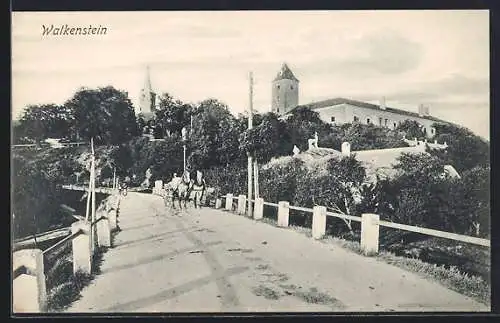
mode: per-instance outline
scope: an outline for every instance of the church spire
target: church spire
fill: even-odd
[[[153,92],[152,89],[151,81],[150,76],[150,68],[148,64],[146,67],[146,74],[144,86],[144,91],[151,92]]]

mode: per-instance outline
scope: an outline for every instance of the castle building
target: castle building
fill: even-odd
[[[412,120],[418,122],[421,126],[424,133],[430,138],[436,134],[433,125],[435,123],[449,123],[434,117],[429,114],[429,108],[423,105],[418,105],[418,113],[407,111],[386,106],[385,98],[381,98],[379,105],[339,97],[331,99],[308,103],[309,104],[299,105],[298,86],[299,82],[290,69],[287,64],[283,64],[280,71],[272,83],[272,112],[285,117],[289,116],[292,111],[300,106],[307,107],[314,111],[318,112],[320,117],[324,122],[336,125],[357,122],[364,124],[372,124],[393,129],[406,120]]]
[[[145,120],[151,119],[154,115],[156,104],[156,95],[152,88],[150,77],[149,67],[148,65],[146,72],[145,82],[143,87],[141,90],[139,98],[139,109],[136,111],[138,115],[142,115]]]
[[[294,75],[285,62],[281,68],[278,74],[272,83],[272,112],[281,115],[288,113],[291,110],[298,105],[299,95],[299,81]]]

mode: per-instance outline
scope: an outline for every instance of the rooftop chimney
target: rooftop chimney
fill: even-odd
[[[382,97],[380,100],[380,109],[385,110],[386,108],[385,97]]]
[[[425,109],[423,104],[419,104],[418,109],[418,113],[420,117],[424,116],[424,109]]]

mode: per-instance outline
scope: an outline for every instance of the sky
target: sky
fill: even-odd
[[[249,106],[249,71],[254,75],[254,108],[259,112],[269,112],[271,104],[271,82],[285,61],[299,80],[299,104],[337,97],[341,97],[376,103],[384,96],[387,106],[416,112],[419,104],[428,105],[431,115],[462,125],[489,140],[489,12],[485,10],[459,11],[431,10],[373,11],[316,11],[124,12],[13,12],[12,20],[12,119],[18,119],[25,106],[31,104],[64,103],[81,87],[97,88],[110,85],[127,92],[135,106],[145,81],[146,68],[149,64],[153,89],[160,94],[165,92],[182,101],[196,103],[208,98],[215,98],[227,104],[234,114],[243,113]],[[69,27],[106,27],[106,34],[43,36],[42,30],[52,25],[56,28],[65,24]]]

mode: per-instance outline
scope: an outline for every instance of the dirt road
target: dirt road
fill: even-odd
[[[162,199],[152,195],[131,192],[122,200],[119,221],[121,231],[115,236],[114,246],[104,254],[100,274],[82,292],[82,298],[71,305],[67,312],[276,312],[409,311],[490,311],[488,307],[418,276],[382,262],[355,254],[340,247],[319,242],[291,230],[279,228],[227,212],[206,208],[200,210],[174,211],[164,208]]]

